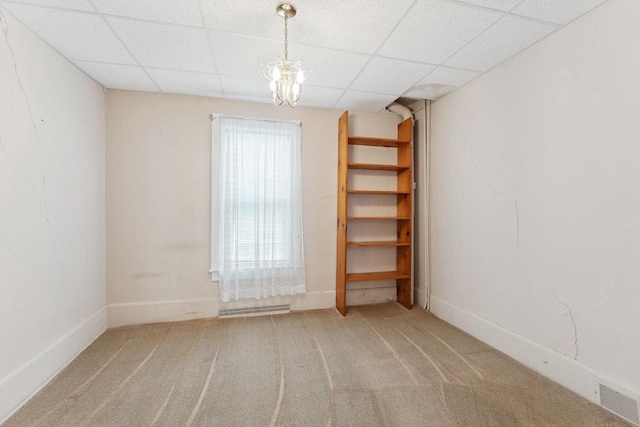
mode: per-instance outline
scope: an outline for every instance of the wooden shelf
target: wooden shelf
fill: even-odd
[[[346,274],[346,282],[372,281],[385,280],[406,279],[410,279],[412,275],[408,274],[402,273],[398,271],[386,271],[382,272],[358,273]]]
[[[403,145],[412,144],[410,140],[393,139],[383,138],[368,137],[356,136],[348,136],[348,144],[353,145],[363,145],[368,146],[387,147],[396,148]]]
[[[349,169],[368,170],[392,171],[401,171],[409,169],[409,167],[393,165],[374,164],[354,163],[349,163],[348,166]]]
[[[388,216],[381,217],[347,217],[347,221],[354,220],[388,220],[397,221],[410,220],[410,217],[406,216],[400,217],[401,216],[396,217]]]
[[[412,231],[412,214],[413,194],[412,189],[413,123],[411,117],[397,125],[397,139],[356,136],[348,136],[348,111],[338,119],[338,189],[337,231],[336,282],[336,308],[343,315],[347,315],[347,282],[390,280],[396,280],[397,302],[408,309],[412,309],[412,255],[411,251]],[[367,248],[394,248],[396,262],[395,271],[389,271],[347,274],[348,248],[357,248],[361,251]],[[394,221],[395,237],[386,237],[395,241],[373,241],[347,242],[347,223],[351,221]],[[351,195],[385,195],[394,196],[396,208],[390,216],[347,216],[349,202],[357,202],[358,198],[350,198]],[[350,170],[396,171],[397,185],[393,187],[395,191],[363,190],[349,189]],[[357,145],[373,147],[387,147],[395,150],[396,163],[392,164],[359,163],[350,158],[350,152],[367,151],[369,147],[348,147]],[[372,198],[380,203],[389,201],[382,198]]]
[[[347,242],[347,248],[357,248],[378,247],[393,247],[410,246],[411,242],[387,241],[371,241],[367,242]]]
[[[372,195],[393,195],[406,194],[410,194],[410,192],[408,191],[390,191],[368,190],[347,190],[348,195],[349,194],[353,194]]]

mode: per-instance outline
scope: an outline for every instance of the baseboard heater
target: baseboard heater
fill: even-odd
[[[601,405],[616,414],[628,420],[636,425],[640,424],[638,408],[638,403],[636,400],[602,384],[599,384]]]
[[[281,305],[277,305],[258,307],[253,307],[230,309],[223,309],[219,310],[219,318],[243,317],[256,316],[278,314],[284,314],[290,312],[290,304],[285,304]]]

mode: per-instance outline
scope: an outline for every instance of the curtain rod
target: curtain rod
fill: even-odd
[[[262,121],[281,123],[288,123],[296,125],[301,127],[302,125],[301,121],[297,120],[285,120],[267,119],[259,118],[245,117],[228,115],[215,113],[209,116],[212,121],[220,117],[227,118],[239,119],[243,120]]]

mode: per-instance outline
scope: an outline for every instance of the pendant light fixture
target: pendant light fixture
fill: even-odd
[[[302,92],[302,84],[306,80],[308,73],[300,61],[294,63],[288,59],[288,20],[296,15],[297,11],[293,5],[288,3],[281,3],[276,6],[276,11],[278,15],[284,18],[284,60],[280,60],[272,62],[265,66],[263,73],[266,78],[270,80],[270,92],[273,103],[278,106],[286,102],[289,107],[293,108],[299,100]]]

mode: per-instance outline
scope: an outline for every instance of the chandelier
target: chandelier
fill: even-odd
[[[282,105],[285,101],[292,109],[300,99],[302,89],[302,83],[307,79],[308,73],[300,61],[293,62],[288,59],[288,19],[293,18],[296,14],[296,9],[292,4],[286,3],[281,3],[276,6],[276,11],[278,15],[284,18],[284,60],[280,60],[272,62],[266,65],[263,72],[264,76],[270,80],[270,90],[273,103],[278,106]]]

